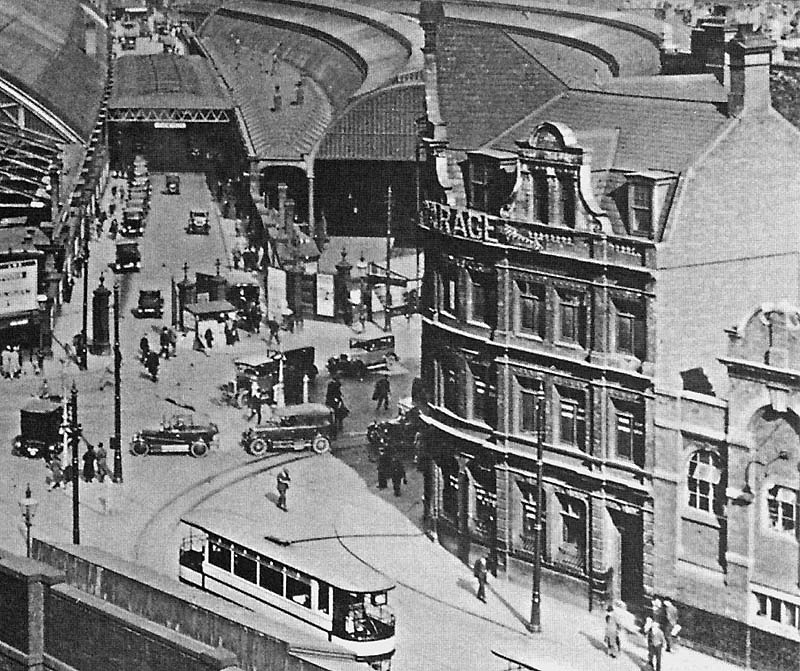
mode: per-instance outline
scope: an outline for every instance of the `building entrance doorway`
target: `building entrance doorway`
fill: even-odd
[[[613,524],[613,544],[615,557],[613,559],[613,576],[612,597],[626,603],[629,607],[640,603],[642,599],[643,585],[643,531],[641,515],[628,514],[617,510],[611,510],[610,513]]]

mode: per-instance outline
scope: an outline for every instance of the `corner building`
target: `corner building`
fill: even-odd
[[[428,390],[426,511],[443,537],[455,539],[463,559],[487,549],[496,553],[501,567],[513,571],[533,559],[539,429],[543,444],[542,557],[546,580],[563,585],[563,598],[586,598],[590,606],[617,598],[641,614],[656,596],[672,598],[678,604],[686,642],[756,669],[798,668],[800,615],[798,468],[800,457],[800,362],[798,302],[798,242],[793,219],[800,201],[800,134],[771,107],[768,86],[772,42],[715,16],[699,27],[692,60],[704,73],[624,78],[588,85],[562,83],[532,111],[474,147],[450,148],[459,126],[445,111],[456,108],[447,78],[458,29],[430,3],[423,3],[429,121],[426,168],[438,176],[440,189],[427,197],[419,220],[425,236],[426,272],[423,290],[422,373]]]

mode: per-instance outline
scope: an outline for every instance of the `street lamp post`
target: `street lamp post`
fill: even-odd
[[[114,435],[111,440],[114,458],[113,465],[113,482],[122,483],[123,479],[121,449],[121,371],[122,359],[119,336],[120,326],[119,284],[115,282],[113,289],[113,308],[114,342],[113,348],[114,356]]]
[[[536,503],[534,533],[534,555],[531,612],[530,621],[527,626],[528,631],[532,633],[538,633],[542,632],[541,621],[541,560],[542,538],[542,511],[543,491],[542,487],[543,475],[543,451],[545,416],[545,396],[542,388],[536,397],[537,456],[536,463]]]
[[[79,462],[78,453],[81,428],[78,422],[77,389],[74,381],[73,381],[70,394],[69,409],[70,425],[69,432],[72,451],[72,459],[73,521],[73,544],[80,545],[79,502]]]
[[[392,188],[389,184],[387,191],[387,215],[386,238],[386,277],[385,300],[384,312],[385,316],[384,325],[384,331],[388,332],[391,331],[391,294],[390,289],[391,275],[391,230],[392,208]]]
[[[83,289],[82,312],[82,324],[80,350],[78,353],[79,357],[79,365],[82,370],[87,370],[88,366],[88,285],[89,263],[89,243],[88,239],[89,231],[89,224],[88,220],[84,215],[83,224]]]
[[[30,484],[27,484],[25,498],[19,501],[20,508],[26,528],[26,557],[31,558],[31,529],[33,521],[38,505],[38,501],[32,497]]]

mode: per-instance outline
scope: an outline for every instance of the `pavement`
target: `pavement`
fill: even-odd
[[[308,519],[330,527],[349,551],[397,583],[389,599],[397,617],[397,653],[392,667],[397,671],[429,669],[499,671],[506,663],[491,654],[492,647],[522,649],[560,669],[639,669],[646,655],[639,634],[629,634],[620,659],[610,661],[601,650],[603,626],[600,612],[590,613],[543,595],[543,634],[528,635],[525,627],[530,601],[530,585],[501,577],[490,582],[488,604],[477,601],[471,569],[420,530],[422,476],[409,464],[408,485],[400,498],[376,489],[375,472],[363,436],[368,421],[394,416],[397,398],[408,395],[419,357],[420,317],[394,319],[393,328],[401,364],[391,371],[392,405],[388,412],[376,413],[371,400],[372,381],[344,380],[343,393],[352,413],[331,455],[284,453],[254,460],[237,444],[248,413],[221,404],[218,386],[232,375],[234,357],[267,348],[259,335],[246,336],[234,347],[215,347],[208,356],[180,344],[177,357],[163,362],[158,384],[144,377],[135,355],[141,333],[157,331],[162,321],[134,319],[130,313],[140,288],[162,288],[169,309],[169,280],[182,277],[181,265],[188,260],[194,269],[208,271],[217,257],[225,264],[236,237],[234,221],[221,218],[201,175],[181,174],[182,196],[162,195],[163,175],[154,174],[151,214],[142,240],[143,272],[122,277],[123,483],[80,483],[80,543],[93,545],[175,577],[180,516],[207,505],[247,512],[255,522],[267,515],[289,515],[301,530]],[[33,536],[69,543],[72,539],[72,489],[47,491],[44,482],[46,471],[42,461],[13,457],[8,449],[0,451],[0,468],[4,474],[0,494],[0,537],[5,550],[22,554],[25,549],[25,528],[17,505],[28,483],[40,504],[33,522]],[[110,356],[89,356],[89,370],[81,372],[61,351],[44,366],[51,392],[75,383],[79,393],[79,417],[89,441],[107,440],[112,430],[113,396]],[[132,433],[179,409],[175,403],[193,407],[196,419],[216,422],[221,430],[220,446],[203,459],[170,455],[133,458],[126,449]],[[307,320],[302,331],[282,334],[282,348],[314,344],[321,372],[311,398],[322,398],[327,380],[323,362],[344,349],[354,332],[346,325]],[[0,380],[0,430],[7,446],[18,431],[19,409],[39,388],[42,380],[29,369],[19,381]],[[737,667],[683,648],[665,659],[664,670],[682,668],[721,671]],[[81,328],[81,281],[77,281],[72,302],[64,306],[55,328],[56,338],[65,343]],[[114,243],[106,236],[92,243],[89,270],[91,292],[114,253]],[[288,462],[292,477],[288,513],[279,512],[268,495],[274,492],[276,467]],[[211,211],[212,235],[188,237],[182,228],[190,205]],[[369,324],[370,333],[383,333]]]

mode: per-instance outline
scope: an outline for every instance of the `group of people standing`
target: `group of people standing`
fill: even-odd
[[[343,429],[343,421],[350,413],[343,399],[341,382],[337,377],[333,377],[328,384],[325,403],[333,412],[334,416],[334,423],[332,429],[332,438],[335,438]]]
[[[671,652],[675,649],[680,628],[677,608],[670,599],[661,600],[657,598],[652,601],[650,614],[646,617],[642,630],[647,640],[648,658],[648,667],[654,671],[662,671],[662,651]],[[604,642],[608,656],[616,657],[621,653],[621,634],[622,626],[620,618],[614,605],[609,604],[606,609]]]
[[[107,462],[107,453],[101,441],[95,446],[87,442],[87,448],[82,457],[82,470],[80,474],[85,482],[92,482],[96,479],[100,483],[104,482],[106,478],[113,481],[113,474]],[[48,473],[46,480],[49,491],[65,486],[73,479],[73,471],[71,462],[62,467],[61,454],[53,454],[47,463]]]
[[[5,379],[16,379],[20,377],[22,373],[22,355],[19,345],[15,346],[7,345],[0,354],[0,370],[2,370],[2,374]]]
[[[165,359],[176,356],[177,344],[177,334],[174,329],[164,326],[159,333],[159,350],[152,349],[147,334],[144,334],[140,340],[140,359],[154,382],[157,382],[161,356]]]

